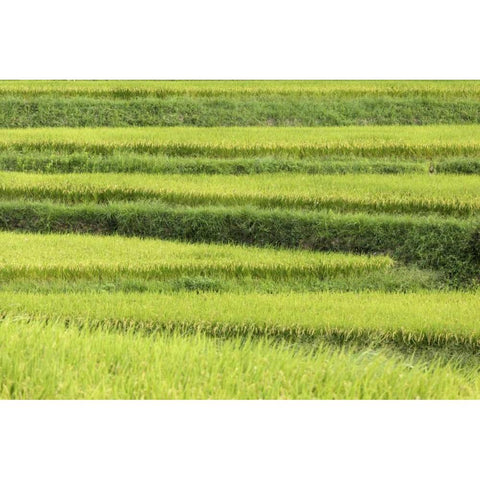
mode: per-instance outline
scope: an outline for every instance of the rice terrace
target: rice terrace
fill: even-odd
[[[480,399],[480,81],[0,81],[0,399]]]

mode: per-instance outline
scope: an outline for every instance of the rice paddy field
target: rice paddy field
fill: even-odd
[[[480,81],[0,81],[0,399],[479,399],[480,390]]]

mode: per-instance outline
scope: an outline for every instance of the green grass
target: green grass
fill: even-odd
[[[433,347],[441,348],[450,347],[478,353],[480,346],[480,293],[456,292],[384,293],[378,292],[344,293],[333,292],[269,294],[247,293],[242,294],[218,293],[179,292],[172,294],[140,293],[94,293],[48,294],[0,292],[0,313],[3,317],[35,321],[55,320],[92,328],[109,328],[116,331],[131,330],[147,333],[167,331],[182,333],[203,333],[227,338],[248,335],[294,341],[312,341],[320,339],[338,344],[374,344],[378,346],[395,345],[410,349]]]
[[[366,158],[353,156],[330,156],[313,159],[289,159],[272,157],[242,158],[170,157],[163,155],[139,154],[126,152],[103,155],[80,152],[68,154],[55,152],[26,152],[8,151],[0,151],[0,170],[45,173],[136,173],[159,174],[228,174],[241,175],[282,172],[316,174],[377,173],[395,174],[406,173],[427,173],[433,162],[423,159]],[[435,170],[447,173],[461,173],[468,174],[480,172],[480,160],[458,157],[434,163]]]
[[[384,125],[471,124],[480,122],[480,100],[470,98],[455,100],[432,97],[394,97],[336,98],[312,96],[258,95],[231,96],[227,93],[223,96],[170,96],[166,98],[146,97],[129,99],[107,98],[42,96],[3,96],[0,88],[0,128],[51,127],[90,127],[167,126],[197,126],[202,127],[225,126],[301,126]]]
[[[329,212],[312,212],[231,207],[174,207],[159,204],[131,203],[102,205],[84,204],[72,206],[57,204],[18,202],[0,202],[0,229],[36,232],[76,232],[176,239],[192,242],[207,242],[244,244],[327,251],[386,254],[399,261],[416,264],[421,268],[439,269],[458,281],[470,281],[474,278],[478,279],[478,264],[480,260],[479,221],[426,217],[356,214],[337,214]]]
[[[0,375],[2,379],[0,397],[6,399],[128,399],[308,399],[312,398],[345,399],[477,398],[480,392],[478,377],[475,370],[459,369],[452,363],[443,366],[438,360],[428,364],[391,356],[381,351],[352,352],[321,347],[310,353],[280,344],[273,346],[267,341],[231,340],[219,342],[200,336],[188,338],[160,335],[144,336],[127,332],[120,334],[99,330],[91,332],[85,329],[67,328],[54,323],[46,326],[5,319],[0,325]]]
[[[480,81],[381,81],[363,80],[359,81],[277,80],[273,81],[267,80],[203,81],[153,81],[149,80],[109,81],[40,81],[22,80],[8,81],[2,80],[0,84],[0,95],[21,95],[27,97],[42,95],[67,96],[82,96],[124,98],[151,96],[164,97],[173,95],[202,96],[220,96],[267,95],[271,94],[288,96],[307,95],[323,97],[346,98],[394,96],[399,97],[409,96],[447,98],[467,98],[480,99]]]
[[[188,127],[87,128],[74,129],[68,128],[0,129],[0,150],[17,150],[26,152],[40,150],[50,151],[54,150],[70,153],[78,151],[101,154],[123,151],[146,153],[160,153],[176,156],[196,155],[218,157],[231,157],[273,155],[280,155],[302,158],[333,154],[367,156],[422,156],[430,158],[441,156],[480,156],[480,125],[435,125],[431,126],[306,127],[220,127],[216,128]]]
[[[116,236],[104,237],[81,235],[57,235],[19,234],[0,231],[0,278],[4,281],[19,278],[46,280],[51,279],[66,279],[70,280],[96,278],[100,279],[137,278],[148,280],[169,278],[182,275],[215,275],[227,278],[249,277],[271,279],[312,278],[319,279],[342,275],[346,276],[386,269],[394,264],[388,257],[377,256],[370,257],[345,254],[265,249],[249,247],[222,245],[188,244],[148,239],[125,238]]]
[[[435,173],[460,174],[480,174],[480,158],[454,156],[432,160],[424,158],[398,158],[386,157],[368,158],[351,155],[328,155],[310,159],[278,158],[274,156],[234,158],[182,157],[172,157],[160,154],[147,154],[123,152],[104,155],[85,152],[63,153],[52,151],[36,151],[24,153],[13,150],[0,151],[0,171],[10,171],[48,173],[134,173],[157,174],[216,174],[247,175],[265,173],[348,174],[368,173],[373,174],[401,174],[416,173],[427,174],[432,167]]]
[[[188,291],[200,292],[265,293],[272,294],[294,292],[317,292],[321,291],[342,292],[363,292],[368,291],[391,292],[415,292],[427,290],[436,291],[447,291],[445,277],[436,271],[398,265],[391,268],[357,272],[354,276],[350,274],[318,278],[302,276],[286,278],[279,276],[273,279],[249,276],[226,277],[222,275],[196,275],[181,273],[170,278],[151,279],[138,277],[134,275],[125,276],[117,275],[112,278],[105,278],[105,274],[92,278],[71,278],[38,278],[34,276],[9,278],[0,284],[0,291],[56,294],[61,293],[96,292],[171,293]]]
[[[265,292],[330,290],[337,291],[361,291],[374,289],[388,291],[412,291],[424,288],[444,288],[444,280],[435,272],[397,266],[386,256],[362,256],[347,254],[210,244],[194,244],[114,236],[108,237],[85,235],[47,235],[0,232],[0,277],[2,290],[43,292],[114,291],[150,292],[201,291]]]
[[[480,176],[440,175],[377,175],[373,174],[323,175],[274,173],[243,176],[221,175],[165,175],[96,173],[68,174],[37,174],[18,172],[0,172],[0,199],[53,200],[67,203],[158,200],[167,203],[192,206],[209,205],[229,205],[233,206],[252,205],[262,208],[275,208],[329,210],[340,212],[431,214],[462,216],[478,215],[480,211]]]

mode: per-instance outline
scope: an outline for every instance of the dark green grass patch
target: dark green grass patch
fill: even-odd
[[[48,173],[136,173],[159,174],[228,174],[237,175],[284,172],[314,174],[336,174],[369,173],[392,174],[423,173],[480,174],[480,158],[460,157],[456,156],[432,159],[417,157],[374,157],[368,158],[351,155],[328,155],[310,159],[285,158],[273,156],[234,158],[184,157],[121,152],[103,155],[83,152],[61,153],[53,151],[31,152],[21,152],[14,150],[0,151],[0,170],[8,171]]]
[[[479,278],[480,252],[480,241],[478,220],[442,219],[434,216],[418,218],[398,215],[335,214],[328,212],[313,212],[231,207],[175,207],[158,204],[136,203],[101,205],[86,204],[71,206],[46,203],[0,202],[0,228],[7,230],[50,232],[78,232],[126,235],[192,241],[244,244],[345,252],[388,254],[402,262],[415,264],[421,268],[438,269],[446,273],[456,282],[471,281]]]
[[[125,152],[103,155],[80,152],[75,153],[37,152],[0,151],[0,170],[9,171],[48,173],[132,173],[165,174],[228,174],[237,175],[286,172],[314,174],[380,173],[387,174],[428,173],[432,161],[420,158],[365,158],[352,155],[333,155],[311,159],[290,159],[271,156],[251,158],[170,157],[163,155],[137,154]],[[472,166],[476,161],[480,166],[480,160],[454,158],[442,171],[453,173],[477,173],[468,171],[471,168],[463,166],[467,163]],[[453,167],[455,160],[457,167]]]
[[[340,99],[321,99],[313,97],[263,96],[252,95],[238,98],[226,97],[197,98],[177,96],[161,99],[157,98],[117,99],[78,97],[69,98],[43,96],[35,98],[7,97],[0,98],[0,128],[45,127],[88,127],[105,126],[118,127],[141,126],[301,126],[384,125],[412,125],[480,123],[480,102],[473,100],[462,100],[450,101],[433,98],[398,98],[392,97]]]

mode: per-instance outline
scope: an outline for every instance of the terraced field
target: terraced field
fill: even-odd
[[[0,398],[478,398],[480,394],[480,215],[480,82],[312,81],[171,81],[0,81]]]

